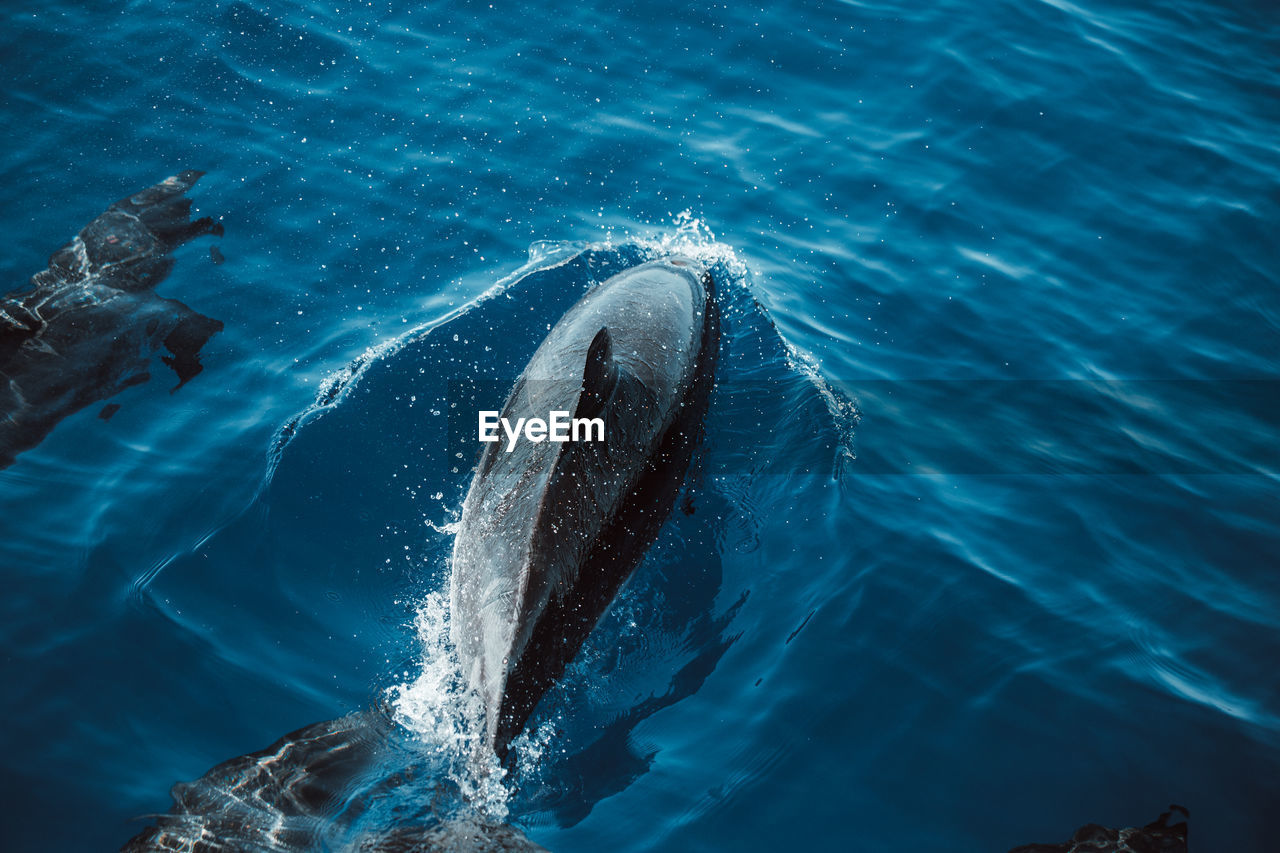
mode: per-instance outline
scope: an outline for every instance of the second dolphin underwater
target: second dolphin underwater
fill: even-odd
[[[200,351],[223,324],[155,291],[175,265],[174,251],[201,235],[222,236],[223,226],[207,216],[191,221],[192,201],[185,195],[205,173],[188,169],[113,203],[50,257],[48,267],[31,277],[29,290],[6,295],[0,289],[0,469],[12,464],[18,454],[37,446],[66,416],[149,379],[152,354],[168,352],[160,358],[177,376],[176,391],[201,372]],[[120,405],[112,404],[99,417],[108,418]]]
[[[516,417],[566,410],[605,421],[604,441],[560,444],[523,442],[510,454],[493,444],[482,455],[465,502],[455,541],[451,581],[452,634],[465,680],[484,706],[483,745],[502,758],[546,691],[555,683],[651,544],[672,509],[702,431],[720,346],[720,318],[712,277],[692,260],[675,257],[630,268],[589,291],[551,330],[511,390],[502,415]],[[264,751],[225,762],[192,785],[174,786],[175,808],[127,844],[125,850],[200,849],[200,843],[231,843],[242,849],[306,847],[315,841],[304,831],[294,839],[273,829],[268,842],[236,808],[254,799],[287,816],[319,811],[326,780],[358,774],[385,743],[388,720],[375,711],[306,727]],[[385,838],[361,849],[538,849],[510,827],[470,824]]]

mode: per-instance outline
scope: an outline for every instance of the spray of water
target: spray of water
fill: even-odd
[[[419,673],[413,680],[390,688],[386,697],[396,722],[413,736],[421,749],[441,765],[446,776],[458,787],[462,800],[486,822],[500,823],[506,820],[511,791],[505,783],[506,773],[493,753],[484,746],[483,704],[466,686],[456,651],[450,640],[448,596],[443,590],[426,594],[418,604],[414,625],[422,651]]]
[[[674,229],[628,241],[641,247],[648,258],[654,259],[676,254],[683,255],[699,262],[722,278],[734,281],[747,281],[749,274],[747,266],[732,247],[717,241],[716,236],[707,224],[687,209],[674,216]]]

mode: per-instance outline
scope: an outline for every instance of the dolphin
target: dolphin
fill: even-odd
[[[61,420],[76,411],[148,379],[148,363],[156,350],[168,350],[161,359],[176,373],[179,388],[202,370],[198,355],[205,342],[224,327],[221,322],[198,313],[181,302],[157,296],[154,290],[174,266],[173,249],[203,234],[222,235],[222,226],[206,216],[190,222],[191,201],[183,196],[204,173],[188,169],[112,204],[51,257],[47,268],[31,277],[29,290],[0,298],[0,469],[13,462],[15,455],[38,444]],[[118,406],[108,406],[100,416],[108,419]]]
[[[511,423],[560,411],[604,421],[603,441],[490,443],[483,452],[464,503],[452,555],[450,589],[451,637],[461,663],[463,678],[484,706],[484,744],[505,760],[511,740],[519,734],[544,693],[561,675],[655,537],[672,506],[701,433],[719,350],[719,317],[711,275],[688,258],[674,257],[630,268],[592,289],[551,329],[510,392],[500,416]]]

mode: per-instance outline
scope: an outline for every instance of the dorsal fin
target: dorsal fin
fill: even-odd
[[[594,417],[602,410],[605,402],[611,394],[618,381],[618,365],[613,359],[611,337],[607,327],[602,327],[595,335],[588,349],[582,379],[582,389],[575,417]]]

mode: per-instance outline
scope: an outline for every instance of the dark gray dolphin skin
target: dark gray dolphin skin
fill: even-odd
[[[483,453],[464,504],[453,553],[451,581],[451,633],[466,679],[485,707],[485,742],[502,759],[543,695],[562,673],[643,555],[671,509],[701,430],[719,347],[719,319],[711,276],[687,258],[670,258],[633,267],[589,291],[548,334],[511,391],[500,416],[514,424],[518,418],[546,418],[555,410],[604,419],[604,441],[536,442],[490,443]]]
[[[32,276],[29,290],[0,298],[0,469],[12,463],[16,454],[37,445],[64,417],[149,378],[147,368],[153,354],[163,348],[169,352],[161,359],[175,372],[179,388],[202,370],[197,354],[211,336],[222,329],[222,323],[198,313],[178,301],[157,296],[153,291],[175,264],[170,252],[201,234],[222,235],[222,226],[207,217],[190,222],[191,201],[183,196],[204,173],[189,169],[111,205],[50,258],[48,268]],[[104,419],[115,412],[103,410]]]

